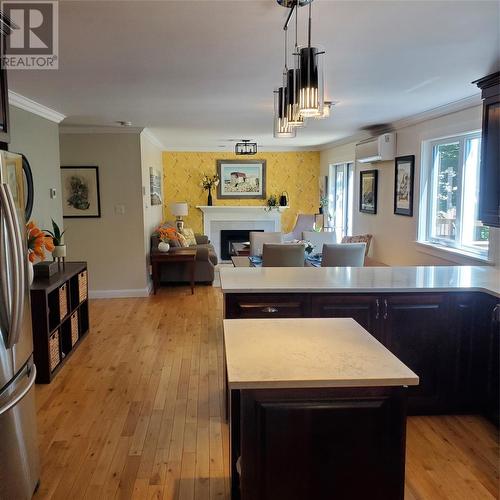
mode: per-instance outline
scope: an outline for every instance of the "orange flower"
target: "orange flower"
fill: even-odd
[[[33,221],[29,221],[26,225],[27,231],[28,258],[33,264],[38,257],[41,261],[45,260],[45,252],[52,252],[54,249],[53,239],[38,228]]]

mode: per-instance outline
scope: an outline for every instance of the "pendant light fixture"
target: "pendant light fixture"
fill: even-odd
[[[288,74],[287,33],[286,27],[284,30],[284,59],[283,82],[282,86],[275,90],[274,95],[274,138],[294,138],[296,135],[296,130],[288,122],[288,115],[287,113],[289,97],[288,99],[287,78]]]
[[[311,46],[311,34],[312,20],[311,3],[309,3],[308,30],[308,45],[299,49],[300,69],[299,109],[302,116],[307,117],[319,117],[323,114],[324,96],[323,61],[325,52],[319,48]]]
[[[287,116],[288,124],[293,127],[303,127],[305,124],[304,116],[300,112],[299,102],[300,94],[300,63],[298,47],[298,9],[296,6],[295,11],[295,43],[293,55],[293,68],[287,70]],[[288,28],[286,24],[284,28],[286,32]]]
[[[255,155],[257,152],[257,143],[255,142],[250,142],[250,140],[246,139],[242,139],[242,141],[235,144],[235,154],[238,155]]]

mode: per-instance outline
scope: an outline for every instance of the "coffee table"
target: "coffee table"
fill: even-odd
[[[150,258],[152,267],[153,289],[155,295],[160,284],[160,269],[162,265],[179,263],[182,262],[187,262],[190,267],[190,277],[191,293],[194,294],[194,280],[196,257],[197,250],[184,248],[183,249],[171,250],[168,252],[161,252],[156,250],[151,253]]]

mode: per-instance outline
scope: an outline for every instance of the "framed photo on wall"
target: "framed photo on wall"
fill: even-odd
[[[395,173],[394,196],[394,214],[409,216],[413,216],[413,198],[415,155],[408,155],[395,158]]]
[[[219,199],[266,199],[266,160],[217,160],[217,171],[220,181],[217,187],[217,195]]]
[[[97,166],[61,166],[61,180],[63,211],[63,217],[68,218],[97,218],[101,217],[100,206],[99,175]]]
[[[161,173],[156,169],[151,166],[149,170],[150,174],[150,202],[152,206],[161,205],[162,203],[162,197],[161,186],[162,178]]]
[[[378,170],[368,170],[360,172],[360,183],[359,206],[359,211],[364,213],[373,214],[377,214],[377,194],[378,174]]]

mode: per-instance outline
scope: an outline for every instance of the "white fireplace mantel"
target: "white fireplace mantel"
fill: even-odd
[[[208,236],[220,259],[220,234],[221,230],[229,229],[260,230],[275,232],[281,231],[281,214],[289,207],[281,207],[267,211],[265,206],[220,206],[197,206],[198,209],[203,212],[203,226],[204,234]]]

